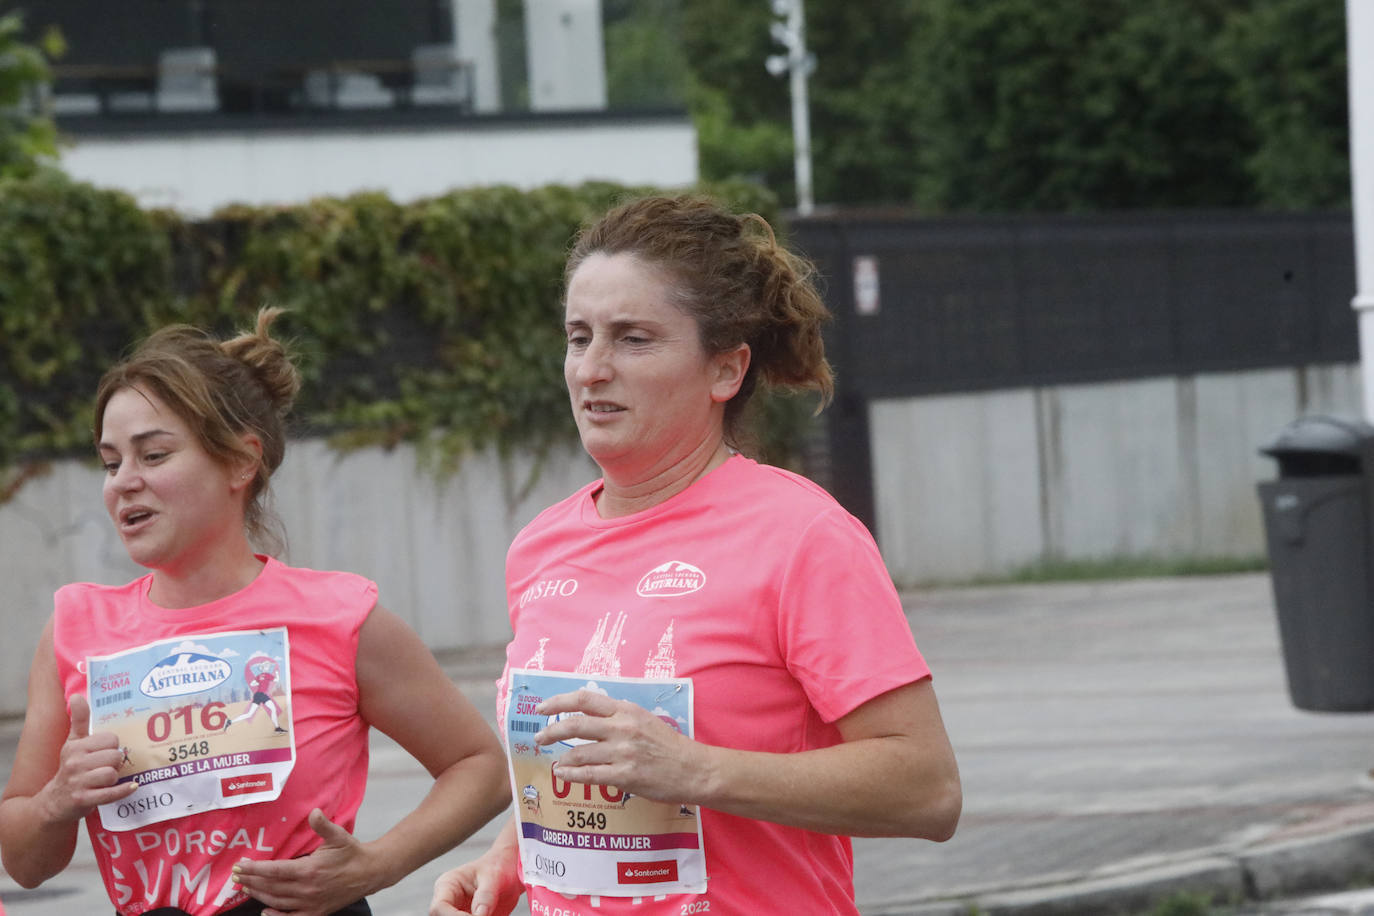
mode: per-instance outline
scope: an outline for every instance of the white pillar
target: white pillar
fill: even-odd
[[[531,111],[584,110],[604,110],[607,105],[607,94],[600,0],[525,0],[526,57]]]
[[[1369,288],[1374,282],[1374,217],[1374,5],[1367,0],[1346,0],[1347,51],[1349,90],[1350,159],[1352,182],[1352,209],[1354,225],[1356,281],[1357,291],[1351,305],[1357,310],[1363,405],[1365,419],[1374,421],[1374,291]]]
[[[495,0],[453,0],[454,43],[458,58],[471,63],[475,111],[481,113],[499,112],[501,108],[500,79]]]

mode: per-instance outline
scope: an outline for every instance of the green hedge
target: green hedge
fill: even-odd
[[[90,453],[90,399],[100,374],[141,336],[169,321],[184,321],[224,332],[246,325],[264,303],[288,308],[280,326],[296,345],[305,382],[295,416],[302,432],[329,434],[339,446],[413,441],[437,468],[450,470],[474,447],[545,450],[574,435],[562,381],[561,274],[566,249],[577,228],[621,198],[654,190],[601,183],[521,191],[506,187],[467,189],[404,205],[373,193],[280,207],[232,207],[203,222],[188,222],[168,212],[142,210],[125,194],[91,188],[51,171],[30,178],[0,181],[0,491],[49,456]],[[758,186],[732,183],[695,188],[777,222],[777,200]],[[793,428],[798,410],[770,408],[774,426]]]

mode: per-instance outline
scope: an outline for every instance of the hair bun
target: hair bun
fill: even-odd
[[[254,331],[242,333],[219,344],[224,353],[247,366],[263,386],[279,414],[285,414],[290,410],[301,387],[300,377],[286,346],[269,334],[269,328],[285,310],[278,307],[264,307],[258,312]]]

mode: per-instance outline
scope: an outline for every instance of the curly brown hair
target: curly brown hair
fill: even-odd
[[[695,195],[642,197],[620,204],[577,235],[565,267],[564,284],[591,254],[631,254],[665,273],[677,306],[695,319],[703,348],[711,355],[725,352],[745,342],[751,349],[750,365],[737,394],[725,405],[725,439],[732,445],[739,443],[741,417],[760,380],[773,387],[818,390],[824,405],[833,394],[833,375],[825,357],[821,327],[831,317],[813,281],[814,265],[780,245],[769,223],[756,213],[734,214],[710,198]]]

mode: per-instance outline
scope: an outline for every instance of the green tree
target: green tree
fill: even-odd
[[[1342,205],[1348,194],[1344,25],[1342,0],[999,0],[887,0],[807,0],[808,44],[819,60],[810,82],[813,167],[817,202],[850,205],[881,203],[912,204],[931,212],[1049,211],[1136,208],[1269,206],[1289,209]],[[769,39],[770,4],[765,0],[682,0],[683,43],[692,73],[691,108],[699,131],[702,175],[712,178],[746,174],[792,200],[791,124],[787,82],[767,75],[762,60],[779,50]]]
[[[855,204],[907,199],[914,173],[905,47],[912,28],[914,0],[862,3],[807,2],[807,44],[819,62],[808,83],[815,192],[818,200]],[[683,42],[692,73],[691,109],[698,129],[702,173],[711,179],[744,175],[763,182],[787,199],[795,199],[789,80],[771,76],[764,67],[765,58],[782,50],[770,38],[769,23],[775,20],[769,0],[686,0],[683,16]]]
[[[882,3],[811,2],[807,4],[807,44],[819,62],[810,84],[813,161],[816,200],[860,204],[883,203],[910,199],[919,172],[914,153],[917,142],[911,86],[912,65],[907,53],[917,21],[915,0],[893,0]]]
[[[50,29],[39,40],[37,46],[23,42],[24,24],[21,12],[11,11],[0,16],[0,177],[31,175],[43,162],[56,156],[56,131],[53,122],[42,110],[40,90],[51,78],[46,59],[59,57],[64,49],[60,33]]]
[[[779,50],[771,44],[768,23],[771,17],[768,0],[684,0],[682,15],[682,45],[690,70],[688,102],[698,134],[700,170],[704,178],[719,179],[742,176],[763,184],[786,198],[794,198],[790,106],[786,81],[769,76],[763,63],[768,55]]]
[[[1256,137],[1244,164],[1263,206],[1285,209],[1348,206],[1350,186],[1347,71],[1344,7],[1340,0],[1268,0],[1233,18],[1217,43],[1219,64],[1232,76],[1232,96]]]
[[[1125,0],[1000,0],[976,4],[953,0],[925,0],[911,46],[912,82],[918,129],[916,202],[932,210],[1045,210],[1238,205],[1254,202],[1254,194],[1243,164],[1251,142],[1249,125],[1229,99],[1230,78],[1214,60],[1213,45],[1229,15],[1242,6],[1235,0],[1159,0],[1147,5]]]
[[[781,196],[794,197],[792,135],[789,125],[772,120],[762,119],[741,123],[726,92],[692,79],[689,90],[690,106],[698,140],[699,169],[703,175],[717,178],[744,177],[775,190]]]

